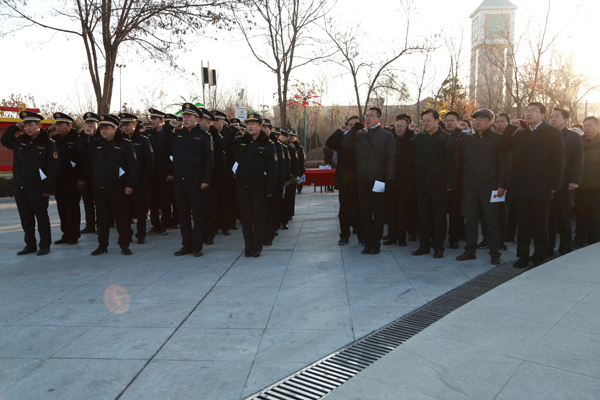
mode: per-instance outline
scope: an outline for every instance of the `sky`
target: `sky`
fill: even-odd
[[[3,61],[0,65],[0,100],[14,93],[34,95],[37,103],[56,102],[74,110],[83,98],[93,96],[83,45],[81,39],[38,28],[30,28],[0,37]],[[238,31],[229,33],[218,33],[218,41],[196,36],[186,39],[193,51],[180,56],[179,63],[189,70],[200,71],[201,60],[217,70],[219,90],[240,86],[245,87],[249,102],[254,105],[262,104],[275,105],[276,76],[257,62]],[[373,61],[383,57],[402,37],[405,24],[400,0],[372,0],[368,2],[353,0],[338,0],[330,15],[337,25],[360,32],[363,49]],[[155,89],[162,90],[167,94],[162,104],[180,103],[180,95],[187,99],[203,93],[197,79],[184,78],[171,71],[167,65],[159,64],[129,51],[119,57],[118,62],[127,66],[116,72],[112,109],[117,110],[122,102],[142,109],[141,97]],[[561,45],[575,52],[578,64],[590,73],[597,75],[600,56],[598,51],[596,22],[600,16],[600,3],[596,0],[552,1],[552,30],[572,22],[561,36]],[[441,29],[448,37],[463,38],[463,66],[461,73],[464,83],[468,82],[471,24],[469,16],[480,4],[482,0],[465,0],[450,2],[439,0],[415,3],[416,8],[411,15],[411,39],[418,41]],[[325,81],[327,89],[319,102],[325,105],[339,104],[346,105],[355,103],[351,78],[335,63],[303,67],[295,71],[291,77],[302,82]],[[548,0],[512,0],[519,8],[516,15],[516,37],[521,36],[530,17],[542,21],[548,6]],[[399,80],[404,81],[413,92],[411,70],[419,67],[422,62],[419,56],[404,56],[397,64]],[[438,83],[446,76],[448,52],[442,45],[434,59],[430,74],[433,81]],[[31,4],[41,15],[52,0],[32,0]],[[600,102],[600,93],[596,92],[588,95],[589,102]],[[165,107],[164,111],[175,111],[177,106]],[[262,54],[269,50],[262,44],[259,50]]]

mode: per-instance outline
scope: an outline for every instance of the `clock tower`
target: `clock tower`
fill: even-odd
[[[484,107],[491,109],[495,112],[510,108],[510,100],[506,89],[512,87],[513,60],[511,53],[514,42],[514,29],[515,13],[518,7],[507,0],[484,0],[470,16],[472,28],[470,75],[470,97]]]

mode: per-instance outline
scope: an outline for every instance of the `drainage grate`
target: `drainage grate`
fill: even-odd
[[[410,338],[457,309],[492,289],[508,281],[523,272],[523,269],[514,269],[511,263],[498,266],[441,296],[423,306],[312,364],[267,388],[246,398],[245,400],[318,400],[324,397],[358,373],[403,343]]]

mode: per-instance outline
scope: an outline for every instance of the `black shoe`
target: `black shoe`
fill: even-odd
[[[347,245],[349,241],[349,240],[344,238],[340,238],[339,242],[338,240],[338,245]]]
[[[132,255],[132,251],[127,247],[123,247],[121,251],[122,254],[125,255]]]
[[[179,249],[181,250],[175,252],[174,255],[177,256],[182,256],[193,253],[193,251],[189,249],[183,248]]]
[[[503,242],[502,242],[500,246],[500,250],[503,251],[508,251],[507,245]]]
[[[31,248],[29,248],[25,247],[24,249],[18,252],[17,251],[17,255],[24,255],[36,252],[38,250],[35,247]]]
[[[54,242],[54,244],[64,244],[68,243],[68,239],[66,238],[61,238],[61,239]]]
[[[40,248],[37,252],[37,256],[41,256],[46,255],[50,252],[50,249],[48,248]]]
[[[413,257],[414,256],[418,256],[428,254],[430,254],[430,248],[428,247],[419,247],[418,249],[412,252]]]
[[[251,252],[245,252],[245,257],[252,257],[253,255],[253,253]]]
[[[372,247],[370,251],[371,256],[372,255],[379,254],[380,252],[380,248],[378,247]]]
[[[167,229],[162,229],[161,232],[162,235],[167,235],[169,234]]]
[[[80,234],[95,233],[96,231],[94,227],[86,226],[84,229],[80,230]]]
[[[214,240],[212,239],[207,239],[205,243],[208,245],[214,245]]]
[[[531,261],[534,267],[534,268],[540,266],[538,265],[542,265],[545,261],[545,260],[536,259],[532,258]]]
[[[366,244],[362,251],[362,254],[370,254],[372,248],[370,247],[372,246],[366,246]]]
[[[144,238],[138,238],[137,243],[141,245],[141,244],[145,244],[146,243],[146,239]]]
[[[101,255],[102,254],[107,253],[107,249],[101,246],[100,246],[90,254],[93,256]]]
[[[264,246],[271,246],[273,242],[271,241],[265,241],[264,244]]]
[[[405,247],[407,246],[407,242],[404,240],[399,240],[398,245],[401,247]]]
[[[231,234],[229,230],[223,230],[222,233],[224,236],[229,236]]]
[[[203,254],[202,249],[197,249],[193,251],[194,258],[195,257],[201,257]]]
[[[456,241],[450,241],[449,244],[450,248],[453,249],[458,249],[459,247],[458,242]]]
[[[383,245],[388,246],[394,244],[398,243],[396,242],[398,241],[394,239],[392,240],[385,240],[383,243]]]
[[[288,224],[282,224],[281,229],[288,230],[289,228]]]
[[[256,258],[260,257],[261,253],[260,251],[258,252],[254,252],[252,253],[252,257]]]
[[[484,249],[488,247],[488,243],[487,240],[482,240],[477,246],[478,249]]]
[[[514,263],[513,267],[516,268],[523,269],[521,268],[526,268],[529,262],[529,259],[521,258],[520,258]]]
[[[68,245],[73,245],[78,243],[78,239],[69,239],[68,241]]]
[[[154,227],[148,231],[147,235],[154,235],[162,232],[163,231],[159,228]]]
[[[434,253],[433,258],[439,259],[444,257],[443,256],[444,251],[442,250],[435,250]]]

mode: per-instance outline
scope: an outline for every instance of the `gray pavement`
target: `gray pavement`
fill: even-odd
[[[486,251],[480,251],[478,260],[461,263],[453,259],[463,251],[447,249],[443,260],[409,255],[418,245],[382,247],[380,255],[362,255],[355,235],[349,246],[338,247],[337,194],[312,192],[310,187],[297,197],[296,215],[287,231],[281,230],[272,247],[265,248],[260,258],[244,258],[241,229],[228,236],[217,235],[214,246],[205,246],[203,258],[172,256],[181,246],[179,232],[172,230],[169,236],[149,236],[146,245],[132,244],[133,256],[120,255],[116,230],[111,230],[109,253],[94,258],[88,254],[97,247],[97,235],[84,235],[77,245],[53,245],[49,256],[15,256],[24,246],[18,215],[13,199],[0,199],[0,399],[126,399],[239,399],[250,395],[388,323],[491,268]],[[521,338],[524,343],[512,353],[496,355],[497,359],[512,365],[526,353],[539,336]],[[56,206],[52,201],[50,209],[54,240],[60,238]],[[503,254],[504,260],[515,260],[514,244],[509,244],[509,251]],[[548,325],[548,321],[530,321],[522,318],[518,323]],[[579,300],[573,296],[564,298],[561,307]],[[482,317],[501,322],[490,313],[479,311]],[[489,349],[477,350],[486,354],[495,354]],[[557,313],[564,309],[558,306],[550,308]],[[354,379],[338,390],[352,386]],[[590,293],[595,284],[587,282]]]
[[[465,305],[418,334],[352,378],[326,397],[327,400],[380,399],[544,399],[600,399],[600,271],[598,265],[599,243],[556,259],[522,274]]]

